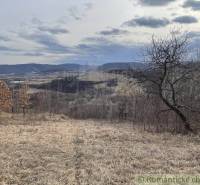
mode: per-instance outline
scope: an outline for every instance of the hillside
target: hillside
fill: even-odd
[[[62,92],[67,93],[75,93],[78,91],[84,91],[89,90],[92,92],[94,89],[96,85],[104,84],[107,86],[116,86],[117,84],[117,82],[113,79],[97,81],[87,80],[81,80],[77,78],[79,77],[67,77],[63,79],[60,79],[54,80],[48,83],[36,85],[31,85],[29,86],[38,89],[43,89]]]
[[[0,65],[0,74],[13,74],[18,75],[34,73],[48,73],[62,71],[75,71],[84,70],[88,68],[88,66],[81,65],[77,64],[64,64],[58,65],[40,64],[20,64],[18,65]]]
[[[20,75],[36,73],[40,74],[41,73],[49,73],[63,71],[81,71],[97,69],[103,71],[107,71],[119,69],[126,70],[130,68],[135,69],[140,69],[144,67],[145,65],[142,63],[136,63],[132,62],[134,63],[110,63],[104,64],[100,66],[96,67],[96,66],[85,65],[75,64],[62,64],[58,65],[40,64],[28,64],[8,65],[0,65],[0,75],[9,75],[7,74]]]
[[[156,134],[145,132],[140,128],[136,126],[132,127],[126,124],[111,124],[107,122],[97,121],[72,120],[62,116],[55,115],[51,118],[47,115],[37,115],[37,118],[29,115],[27,118],[23,118],[18,115],[12,115],[12,120],[10,116],[1,115],[2,119],[0,134],[1,143],[0,144],[0,154],[1,158],[0,163],[0,184],[33,185],[65,185],[80,184],[84,185],[88,184],[101,185],[105,185],[109,184],[116,185],[130,185],[128,184],[138,185],[137,175],[154,174],[200,174],[200,149],[199,144],[200,138],[197,136],[178,136],[167,133],[161,134]]]
[[[119,70],[119,69],[121,70],[136,69],[142,69],[146,66],[145,65],[144,63],[135,62],[131,62],[129,63],[107,63],[102,65],[98,67],[99,70],[104,71]]]

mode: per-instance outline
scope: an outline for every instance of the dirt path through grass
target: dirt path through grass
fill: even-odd
[[[187,174],[200,174],[200,136],[190,136],[172,135],[168,133],[162,134],[154,134],[142,131],[137,128],[133,128],[127,125],[106,123],[89,120],[83,121],[64,119],[59,118],[54,120],[36,121],[29,123],[24,122],[24,124],[19,120],[11,120],[0,125],[0,185],[130,185],[134,185],[133,179],[136,174],[178,174],[182,173]]]
[[[182,174],[200,174],[200,136],[192,136],[174,135],[167,133],[158,134],[145,132],[137,128],[138,127],[132,128],[130,125],[114,124],[104,122],[86,121],[79,121],[74,123],[78,128],[78,132],[73,143],[75,147],[74,152],[75,152],[74,159],[75,159],[76,183],[80,185],[133,185],[138,183],[134,181],[134,177],[138,175],[154,174],[171,174],[175,175]]]

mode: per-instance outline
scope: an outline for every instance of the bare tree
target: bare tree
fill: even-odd
[[[190,107],[185,104],[184,98],[188,95],[186,90],[191,82],[192,82],[195,71],[193,63],[187,62],[186,63],[187,53],[188,40],[187,36],[180,36],[175,33],[171,33],[167,39],[158,39],[152,38],[152,43],[151,47],[147,49],[147,54],[149,63],[149,67],[144,71],[139,73],[140,78],[146,85],[147,92],[157,95],[162,101],[167,108],[164,110],[160,110],[160,113],[167,111],[171,111],[175,113],[183,124],[185,132],[193,132],[190,121],[188,117],[186,112],[195,110],[194,107]]]
[[[23,111],[23,113],[24,117],[26,113],[26,109],[29,107],[30,103],[30,97],[28,93],[29,88],[27,83],[23,84],[22,84],[20,89],[19,90],[18,94],[19,93],[18,97],[19,95],[19,104]]]
[[[12,93],[9,88],[5,82],[0,80],[0,110],[5,111],[6,111],[10,112],[12,108]]]

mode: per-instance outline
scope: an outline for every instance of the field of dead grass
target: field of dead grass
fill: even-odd
[[[0,134],[0,185],[91,185],[124,185],[134,184],[134,176],[138,174],[200,174],[200,136],[191,136],[173,135],[168,133],[156,134],[145,132],[136,127],[131,127],[126,124],[113,124],[104,122],[88,120],[72,120],[68,119],[63,116],[55,116],[50,118],[46,115],[41,116],[40,119],[31,119],[31,117],[23,118],[19,116],[1,115]]]

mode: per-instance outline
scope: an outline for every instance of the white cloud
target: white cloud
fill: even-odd
[[[159,36],[165,34],[169,31],[167,25],[171,24],[175,21],[187,21],[187,23],[192,21],[191,16],[200,17],[200,12],[192,10],[191,4],[185,4],[188,8],[182,7],[186,0],[170,0],[164,1],[152,0],[154,1],[146,0],[58,0],[18,0],[14,1],[8,0],[1,0],[0,13],[0,25],[1,29],[0,36],[0,58],[6,63],[10,61],[18,63],[33,62],[50,62],[62,60],[66,62],[76,58],[80,63],[81,57],[85,56],[84,60],[94,61],[95,53],[100,59],[96,62],[112,60],[125,60],[136,59],[135,53],[138,49],[138,45],[141,47],[140,43],[148,43],[152,34]],[[195,24],[184,24],[182,28],[191,31],[199,29],[199,23]],[[129,27],[121,27],[122,23],[129,21]],[[184,17],[186,13],[190,17]],[[89,42],[86,38],[90,38],[90,44]],[[130,19],[135,26],[131,24]]]

